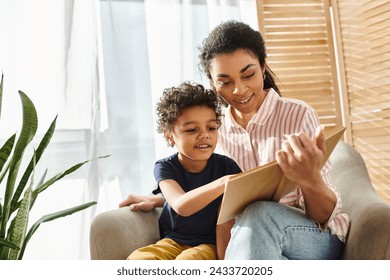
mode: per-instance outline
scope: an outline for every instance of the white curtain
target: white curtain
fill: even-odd
[[[37,180],[47,167],[48,178],[79,162],[110,153],[110,158],[93,161],[74,173],[62,179],[39,197],[31,213],[31,220],[35,221],[43,215],[89,201],[97,201],[98,205],[85,211],[41,225],[26,248],[25,259],[89,259],[89,227],[92,218],[100,212],[116,208],[119,202],[130,193],[149,194],[154,187],[153,166],[156,159],[171,154],[174,150],[167,147],[161,135],[155,134],[155,102],[165,88],[177,85],[185,80],[192,80],[209,86],[209,82],[198,70],[198,48],[210,29],[224,20],[233,19],[244,21],[257,29],[256,0],[231,1],[183,0],[55,0],[0,0],[0,68],[5,77],[3,108],[0,123],[0,137],[2,141],[20,128],[21,110],[16,90],[22,90],[27,93],[36,105],[39,119],[39,132],[32,146],[36,147],[53,118],[58,114],[58,125],[52,141],[37,167]]]
[[[233,19],[246,22],[254,28],[258,30],[256,4],[255,0],[179,0],[145,0],[145,11],[147,34],[147,48],[149,56],[150,78],[151,89],[154,105],[164,89],[165,88],[175,86],[186,80],[191,80],[202,84],[206,87],[209,87],[209,82],[206,76],[200,74],[198,66],[199,62],[198,58],[199,52],[198,48],[211,29],[223,21]],[[155,142],[156,158],[160,158],[168,155],[172,153],[175,149],[168,148],[161,135],[155,135]]]
[[[25,153],[25,159],[21,166],[26,166],[33,152],[54,118],[58,114],[56,131],[51,142],[37,166],[35,173],[36,183],[48,168],[47,179],[82,161],[99,156],[104,152],[104,138],[100,137],[108,127],[104,82],[101,42],[100,5],[99,0],[16,0],[12,1],[0,0],[0,68],[4,76],[4,91],[0,131],[1,142],[21,128],[21,106],[17,91],[22,90],[29,96],[36,106],[38,117],[38,133]],[[24,259],[72,259],[89,258],[88,236],[90,220],[98,209],[105,210],[110,208],[98,205],[85,211],[41,225],[26,248]],[[99,191],[104,185],[102,164],[108,164],[102,160],[88,164],[50,187],[39,196],[31,212],[30,225],[43,215],[69,208],[90,201],[99,201]],[[4,195],[4,186],[0,186],[0,196]],[[104,182],[113,185],[115,181]]]

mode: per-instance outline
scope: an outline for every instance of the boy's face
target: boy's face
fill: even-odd
[[[206,166],[208,160],[214,151],[217,143],[218,128],[216,116],[214,110],[206,106],[194,106],[183,110],[182,115],[177,119],[169,136],[178,150],[179,154],[179,159],[181,163],[187,171],[196,173],[202,171]]]

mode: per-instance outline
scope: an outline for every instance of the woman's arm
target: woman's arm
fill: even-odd
[[[129,194],[126,199],[119,204],[119,207],[130,206],[131,211],[150,211],[157,207],[162,207],[164,203],[163,197],[160,195],[145,196],[139,195],[137,195]]]
[[[233,219],[221,224],[216,226],[216,240],[217,254],[218,260],[222,260],[224,259],[227,246],[230,240],[231,234],[231,230],[235,223],[235,219]]]
[[[223,194],[224,190],[225,184],[231,175],[226,175],[212,182],[192,190],[186,193],[177,182],[177,181],[170,179],[160,181],[159,185],[162,192],[165,198],[169,204],[175,211],[177,213],[182,216],[189,216],[201,210],[211,202]]]
[[[322,163],[325,151],[325,141],[321,126],[316,131],[315,138],[313,141],[307,134],[303,133],[297,135],[293,135],[282,145],[282,149],[278,151],[276,155],[277,161],[287,178],[297,184],[300,188],[304,197],[306,214],[314,220],[321,224],[325,224],[331,216],[336,204],[336,196],[332,190],[326,185],[321,175]]]

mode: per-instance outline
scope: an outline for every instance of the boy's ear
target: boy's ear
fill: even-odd
[[[164,136],[166,140],[169,147],[173,147],[174,145],[174,140],[171,133],[167,131],[164,131]]]

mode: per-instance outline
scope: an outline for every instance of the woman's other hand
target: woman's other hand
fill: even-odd
[[[152,210],[156,207],[162,207],[164,202],[162,196],[160,195],[147,196],[137,195],[129,194],[126,199],[119,204],[119,207],[122,207],[129,206],[130,210],[135,211],[143,211],[147,212]]]

